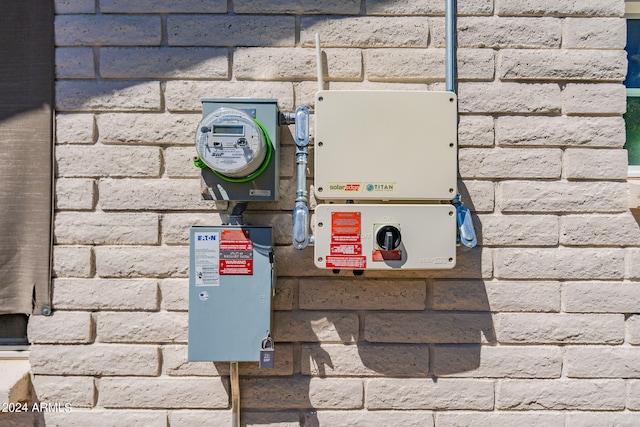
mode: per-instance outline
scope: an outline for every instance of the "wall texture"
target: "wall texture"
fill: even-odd
[[[312,249],[296,252],[289,243],[294,192],[294,143],[286,128],[281,155],[281,201],[250,205],[247,217],[253,224],[274,226],[278,274],[275,318],[276,368],[258,371],[256,364],[241,364],[242,416],[247,425],[302,426],[634,425],[640,416],[640,231],[627,202],[623,80],[626,72],[624,5],[623,0],[460,0],[458,7],[459,156],[462,196],[474,212],[480,245],[470,252],[459,252],[458,266],[452,271],[331,275],[312,266]],[[275,97],[284,112],[312,103],[316,88],[313,37],[319,32],[326,52],[330,89],[369,89],[444,90],[444,0],[194,1],[57,0],[55,26],[57,87],[56,192],[53,315],[32,317],[29,330],[34,386],[41,402],[71,403],[73,411],[45,413],[46,425],[229,425],[231,420],[228,364],[186,362],[189,226],[220,224],[225,208],[198,201],[198,170],[192,166],[193,136],[201,112],[200,97]]]

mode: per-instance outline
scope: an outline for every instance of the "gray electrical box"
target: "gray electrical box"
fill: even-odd
[[[279,189],[279,112],[276,99],[236,98],[202,98],[203,118],[196,131],[195,143],[198,154],[196,163],[202,168],[201,181],[201,196],[203,200],[240,201],[277,201]]]
[[[188,361],[251,362],[260,361],[261,350],[266,339],[270,339],[274,274],[272,231],[271,227],[235,226],[215,226],[197,227],[190,228],[189,301]]]

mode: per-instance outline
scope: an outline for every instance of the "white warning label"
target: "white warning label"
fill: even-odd
[[[220,236],[219,232],[203,232],[194,234],[195,282],[195,287],[206,286],[219,286],[219,256]]]

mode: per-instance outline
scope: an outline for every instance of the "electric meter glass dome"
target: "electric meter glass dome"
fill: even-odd
[[[268,142],[261,127],[255,122],[253,118],[243,111],[236,109],[222,107],[205,116],[200,123],[196,132],[195,145],[201,160],[213,171],[230,178],[240,178],[247,177],[259,170],[265,159],[269,150]]]

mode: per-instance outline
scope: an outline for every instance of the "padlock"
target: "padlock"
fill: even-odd
[[[259,364],[259,368],[264,369],[272,369],[274,366],[274,350],[273,341],[269,335],[262,341],[260,352]]]

